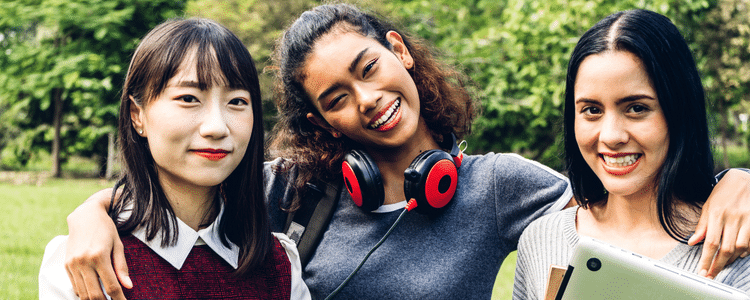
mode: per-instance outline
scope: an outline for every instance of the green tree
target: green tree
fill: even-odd
[[[397,0],[389,4],[386,9],[414,33],[431,41],[449,58],[448,62],[464,70],[474,83],[475,96],[480,99],[483,113],[475,122],[473,135],[468,138],[470,152],[482,153],[487,151],[516,152],[558,169],[562,169],[560,137],[564,88],[568,59],[580,35],[602,18],[616,11],[637,8],[646,8],[666,15],[674,20],[679,28],[688,33],[695,32],[704,13],[714,4],[701,0],[682,1],[668,0],[638,1],[603,1],[563,0],[541,1],[511,0],[498,1],[488,0],[446,0],[424,1]]]
[[[0,120],[4,122],[2,137],[2,163],[16,167],[25,166],[32,154],[48,150],[53,158],[52,175],[60,176],[60,163],[73,153],[85,156],[112,157],[109,145],[114,138],[119,90],[116,86],[122,83],[131,54],[141,37],[154,26],[166,19],[179,15],[184,7],[184,1],[110,0],[65,1],[61,0],[27,0],[23,1],[6,1],[0,13],[0,51]]]
[[[750,0],[721,0],[702,18],[696,20],[698,30],[694,31],[698,60],[702,68],[708,100],[713,104],[712,109],[717,117],[717,130],[723,157],[721,164],[724,168],[729,168],[729,162],[727,152],[728,141],[736,137],[737,127],[732,117],[735,113],[742,112],[747,113],[750,106]]]

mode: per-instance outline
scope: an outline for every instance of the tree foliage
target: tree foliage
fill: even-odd
[[[522,0],[412,1],[393,1],[390,8],[413,32],[431,41],[448,57],[450,62],[465,71],[475,83],[475,95],[481,102],[484,114],[475,121],[474,134],[468,139],[471,152],[481,153],[489,151],[517,152],[559,169],[562,167],[560,138],[561,132],[562,103],[568,59],[579,37],[599,20],[616,11],[637,8],[645,8],[667,15],[690,37],[702,26],[706,13],[716,5],[703,0],[681,1],[666,0],[640,1],[584,1],[578,0],[526,1]],[[693,48],[705,47],[699,40],[692,43]]]
[[[0,16],[0,33],[3,37],[0,43],[0,108],[2,151],[0,159],[5,166],[17,167],[25,165],[33,153],[47,151],[53,153],[53,173],[59,173],[59,162],[72,154],[106,157],[106,135],[113,131],[116,123],[119,86],[122,82],[132,53],[140,38],[154,26],[167,18],[177,16],[185,4],[180,1],[145,1],[90,0],[80,1],[46,0],[4,1]]]
[[[736,124],[734,116],[740,113],[747,114],[750,110],[750,0],[721,0],[703,17],[696,21],[698,30],[693,33],[697,45],[696,54],[704,76],[704,84],[709,100],[714,106],[710,108],[718,117],[714,120],[717,124],[716,129],[723,156],[721,164],[724,168],[728,168],[727,142],[739,133],[740,124]]]
[[[581,34],[600,19],[616,11],[635,8],[646,8],[669,16],[684,34],[695,54],[716,120],[719,135],[726,141],[734,137],[733,115],[750,110],[750,41],[749,0],[646,0],[612,1],[555,0],[545,1],[511,0],[358,0],[353,2],[366,9],[373,10],[433,44],[440,57],[466,74],[470,81],[470,89],[481,104],[482,114],[475,122],[473,134],[468,139],[470,153],[499,152],[516,152],[558,169],[562,169],[560,137],[564,83],[569,55]],[[189,1],[103,0],[68,1],[58,0],[4,1],[0,16],[0,165],[22,167],[36,151],[50,151],[55,135],[55,103],[61,104],[63,113],[60,119],[60,155],[62,159],[71,154],[104,157],[107,146],[105,136],[113,131],[117,110],[117,95],[131,54],[138,41],[149,29],[169,17],[181,15],[207,17],[218,21],[237,34],[249,49],[257,64],[264,98],[265,124],[268,129],[274,123],[272,49],[283,30],[303,11],[321,3],[315,0],[229,0],[225,1],[193,0]]]

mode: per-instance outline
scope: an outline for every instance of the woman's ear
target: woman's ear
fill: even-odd
[[[414,64],[414,60],[405,44],[401,35],[395,31],[390,31],[386,33],[386,38],[392,46],[392,50],[401,61],[406,69],[411,69]]]
[[[147,137],[147,133],[144,130],[144,124],[143,120],[145,119],[144,114],[144,109],[135,102],[133,96],[129,96],[130,102],[130,114],[132,125],[138,134],[143,137]]]
[[[316,115],[312,113],[308,113],[306,116],[309,121],[314,125],[320,127],[325,130],[329,132],[334,138],[338,138],[342,136],[342,134],[338,131],[332,127],[323,119]]]

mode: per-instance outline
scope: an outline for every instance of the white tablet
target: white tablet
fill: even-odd
[[[679,269],[670,265],[608,244],[589,237],[581,237],[569,265],[555,299],[700,299],[750,299],[744,292],[724,284]]]

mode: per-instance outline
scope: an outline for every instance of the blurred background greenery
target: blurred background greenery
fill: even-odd
[[[657,0],[599,1],[457,0],[361,0],[351,2],[381,15],[431,43],[446,63],[456,66],[466,74],[472,92],[481,103],[483,114],[475,121],[472,135],[468,137],[468,153],[516,152],[561,170],[560,123],[567,60],[579,36],[601,18],[617,10],[645,8],[665,14],[677,24],[692,47],[708,93],[718,168],[748,166],[748,114],[750,107],[750,0]],[[303,11],[322,2],[310,0],[153,1],[149,0],[27,0],[17,1],[1,0],[3,8],[0,12],[0,170],[30,170],[45,164],[53,176],[60,176],[63,163],[74,157],[91,160],[96,167],[93,175],[111,178],[117,174],[114,143],[119,91],[133,50],[143,35],[152,27],[170,17],[202,16],[217,20],[239,35],[256,60],[261,75],[267,129],[274,123],[273,90],[273,70],[270,58],[274,42],[289,23]]]
[[[276,38],[303,11],[325,2],[310,0],[196,0],[182,1],[160,0],[0,0],[0,183],[0,195],[8,196],[0,206],[7,222],[0,222],[0,231],[6,234],[0,250],[0,298],[36,298],[36,275],[45,243],[54,235],[65,234],[64,216],[88,195],[112,182],[96,180],[48,179],[54,177],[97,177],[109,179],[117,176],[118,168],[114,141],[120,88],[131,56],[142,35],[167,18],[201,16],[219,21],[238,35],[254,57],[261,76],[266,128],[270,129],[274,121],[273,88],[274,69],[270,58]],[[667,15],[682,31],[693,51],[707,91],[717,168],[750,166],[748,118],[750,111],[750,0],[654,0],[596,1],[464,0],[363,0],[349,1],[386,18],[432,44],[437,55],[466,74],[472,92],[484,111],[475,121],[472,135],[468,137],[468,153],[515,152],[562,171],[560,137],[564,84],[568,58],[579,36],[597,21],[615,11],[643,7]],[[493,299],[510,299],[513,265],[511,260],[501,270]]]

